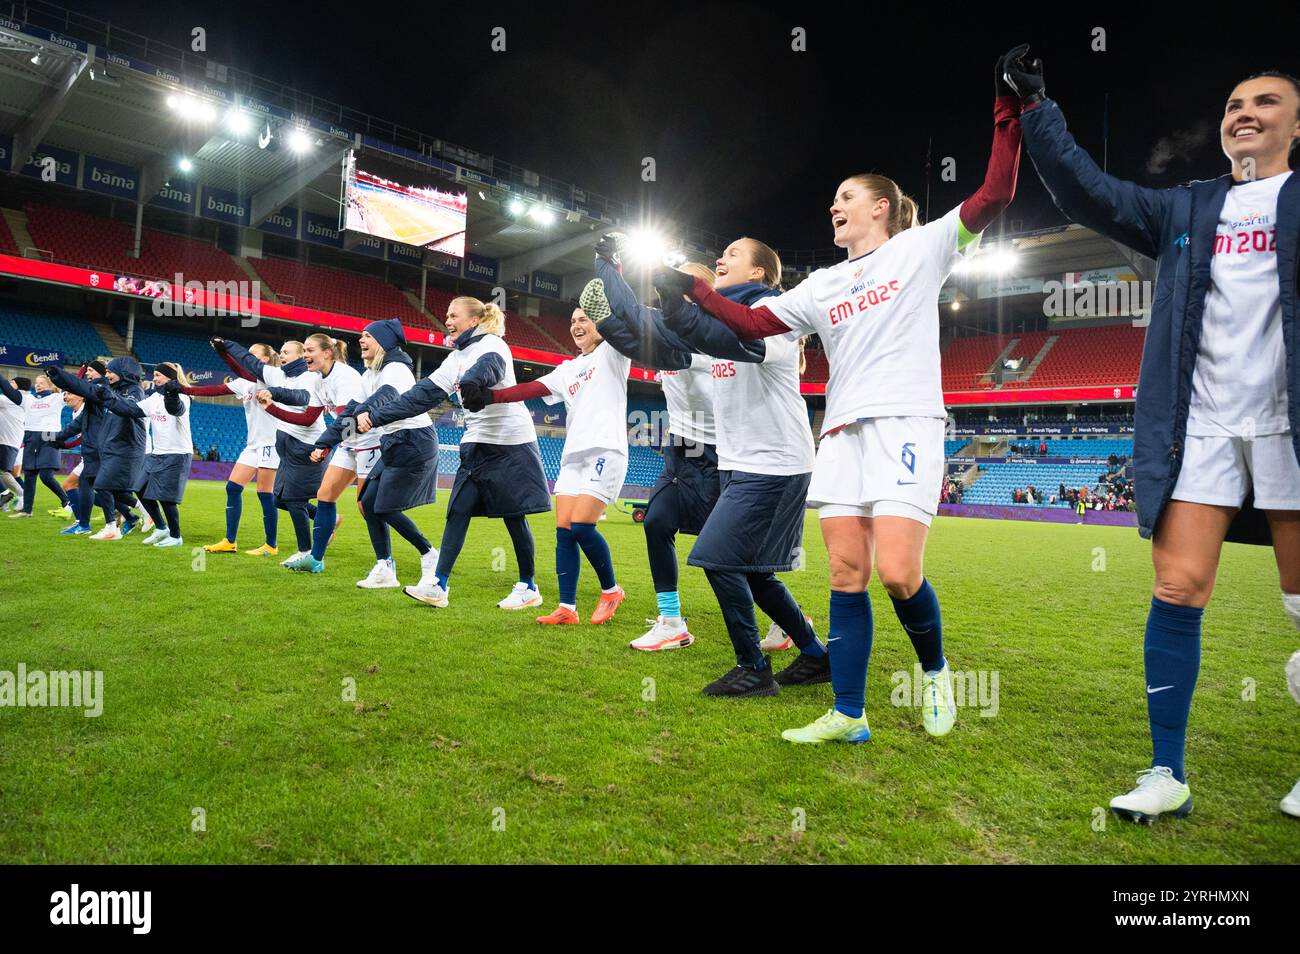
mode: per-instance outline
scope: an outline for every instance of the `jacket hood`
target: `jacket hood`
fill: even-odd
[[[132,384],[139,384],[142,374],[141,367],[137,360],[130,356],[119,356],[110,360],[106,369],[116,374],[122,379]]]

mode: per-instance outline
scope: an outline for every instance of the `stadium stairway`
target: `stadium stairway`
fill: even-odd
[[[426,317],[432,327],[441,332],[446,333],[447,329],[444,323],[427,308],[413,292],[405,289],[400,289],[401,293],[411,305],[414,308]]]
[[[1034,373],[1059,339],[1057,335],[1049,335],[1043,345],[1038,352],[1026,367],[1021,380],[1027,381],[1031,380]]]
[[[267,301],[278,303],[279,299],[268,283],[264,281],[246,257],[231,255],[235,263],[248,277],[251,281],[257,283],[259,296]]]
[[[131,351],[126,341],[108,321],[89,321],[94,330],[100,335],[109,350],[109,354],[113,357],[130,355]]]
[[[28,230],[26,216],[22,210],[3,208],[3,217],[13,239],[18,256],[27,257],[27,249],[35,249],[35,244]]]
[[[1011,338],[1003,349],[985,371],[979,375],[978,380],[981,386],[995,389],[1001,387],[996,378],[997,369],[1001,368],[1004,362],[1014,351],[1020,342],[1020,337],[1016,336]]]

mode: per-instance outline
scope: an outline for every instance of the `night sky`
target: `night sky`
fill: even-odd
[[[1222,174],[1228,167],[1218,147],[1217,120],[1234,82],[1263,68],[1300,72],[1295,5],[1225,5],[1217,18],[1190,4],[1160,4],[1156,10],[1070,5],[1069,16],[1047,13],[1063,4],[967,5],[948,13],[927,5],[697,3],[503,4],[492,3],[320,4],[308,16],[299,4],[235,1],[218,3],[82,2],[76,9],[177,46],[188,46],[190,27],[206,27],[210,57],[607,195],[648,204],[653,212],[730,237],[748,233],[782,248],[829,248],[828,205],[843,176],[865,170],[888,173],[924,205],[926,141],[934,139],[930,215],[939,216],[975,189],[983,176],[991,132],[992,75],[995,58],[1018,41],[1029,42],[1044,60],[1048,94],[1061,103],[1075,136],[1101,161],[1105,109],[1109,102],[1109,170],[1156,186]],[[1030,228],[1060,223],[1026,160],[1019,195],[1009,214]],[[948,155],[956,160],[957,182],[939,182],[939,162]],[[641,183],[641,159],[656,158],[657,183]],[[807,29],[807,52],[791,51],[792,28]],[[505,27],[507,52],[491,52],[491,30]],[[1091,51],[1093,27],[1106,29],[1106,52]],[[1173,151],[1162,172],[1148,166],[1154,156]]]

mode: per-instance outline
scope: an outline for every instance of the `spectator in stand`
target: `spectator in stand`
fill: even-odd
[[[215,446],[211,446],[206,456],[206,460],[209,462],[220,462],[220,456],[218,450]]]
[[[1046,443],[1045,438],[1040,438],[1039,449],[1039,457],[1046,457],[1048,448]]]

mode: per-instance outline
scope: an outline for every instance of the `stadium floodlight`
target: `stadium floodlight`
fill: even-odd
[[[188,172],[192,171],[193,167],[192,161],[186,157],[181,157],[177,163],[177,168],[182,172]]]
[[[37,66],[41,65],[42,59],[41,53],[38,49],[30,58],[30,63]]]
[[[1009,248],[1005,248],[992,253],[990,265],[995,274],[1004,275],[1014,270],[1018,260],[1017,254]]]
[[[553,212],[548,208],[542,205],[538,204],[529,211],[529,217],[535,222],[541,225],[549,225],[554,222],[555,216]]]
[[[951,304],[951,311],[955,312],[959,311],[961,306],[959,301],[954,300]]]
[[[251,131],[252,125],[252,119],[247,113],[235,107],[233,107],[226,112],[225,120],[227,128],[236,135],[244,135]]]
[[[659,265],[670,249],[669,243],[664,235],[654,228],[645,227],[629,230],[623,254],[624,258],[632,264],[644,267]]]
[[[294,127],[287,135],[285,140],[288,147],[294,153],[301,154],[309,152],[313,145],[312,137],[301,127]]]
[[[216,111],[212,104],[208,102],[190,94],[170,95],[166,98],[166,104],[183,119],[187,121],[212,122],[216,117]]]
[[[517,198],[512,198],[508,206],[509,213],[513,216],[517,216],[522,215],[525,211],[525,205],[521,199]]]

